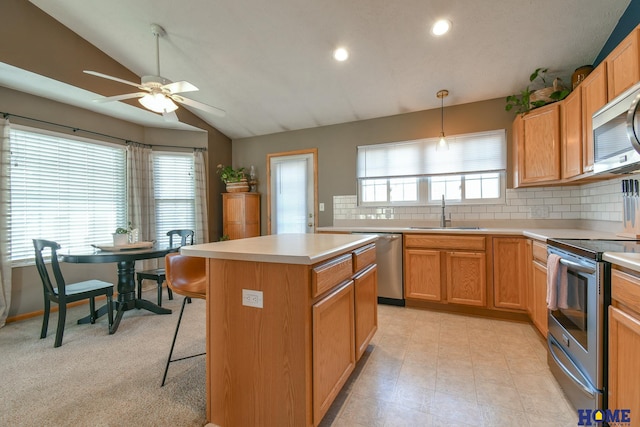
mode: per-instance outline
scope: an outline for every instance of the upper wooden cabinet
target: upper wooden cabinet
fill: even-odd
[[[574,90],[564,101],[561,108],[562,114],[562,139],[561,148],[562,168],[561,172],[562,179],[572,178],[581,174],[583,170],[583,133],[582,126],[583,122],[582,115],[582,94],[580,90]]]
[[[521,117],[522,123],[516,132],[517,150],[517,177],[516,185],[538,184],[557,181],[561,179],[560,164],[561,153],[560,110],[560,103],[555,103],[535,109]]]
[[[640,80],[640,58],[639,47],[640,29],[636,27],[606,58],[608,89],[608,99],[611,100],[622,93]]]
[[[605,105],[608,99],[607,92],[607,67],[606,63],[602,63],[592,71],[579,86],[582,98],[582,122],[583,144],[583,172],[592,172],[594,161],[594,149],[592,119],[593,114]]]
[[[228,236],[231,240],[243,238],[260,236],[260,194],[251,192],[238,192],[234,193],[222,193],[223,199],[223,234]]]

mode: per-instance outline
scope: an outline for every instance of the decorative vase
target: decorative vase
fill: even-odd
[[[238,182],[227,182],[226,185],[226,191],[230,193],[237,192],[248,192],[250,188],[247,180],[242,180]]]

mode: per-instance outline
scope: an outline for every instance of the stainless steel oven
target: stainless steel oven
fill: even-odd
[[[592,258],[579,255],[553,246],[553,242],[549,242],[548,253],[560,256],[559,272],[554,283],[557,300],[556,308],[548,311],[548,362],[551,370],[569,399],[577,409],[605,409],[605,351],[606,343],[605,324],[606,308],[609,298],[603,285],[608,274],[608,263]]]

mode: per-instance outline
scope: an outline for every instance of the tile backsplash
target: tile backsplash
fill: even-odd
[[[614,179],[577,186],[542,187],[519,189],[506,189],[506,202],[499,204],[475,205],[446,205],[446,214],[448,219],[450,212],[452,221],[531,220],[583,220],[608,221],[621,223],[623,219],[621,185],[622,178],[612,178]],[[353,195],[333,196],[333,209],[334,227],[344,221],[351,222],[355,220],[382,220],[427,221],[438,222],[441,214],[441,206],[387,207],[357,207],[357,196]]]

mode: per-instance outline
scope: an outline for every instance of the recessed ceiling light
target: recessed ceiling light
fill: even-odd
[[[347,60],[349,56],[349,52],[344,48],[341,47],[334,50],[333,55],[334,59],[341,62]]]
[[[440,19],[433,25],[431,29],[431,33],[436,36],[440,36],[446,34],[450,29],[452,25],[451,21],[444,19]]]

